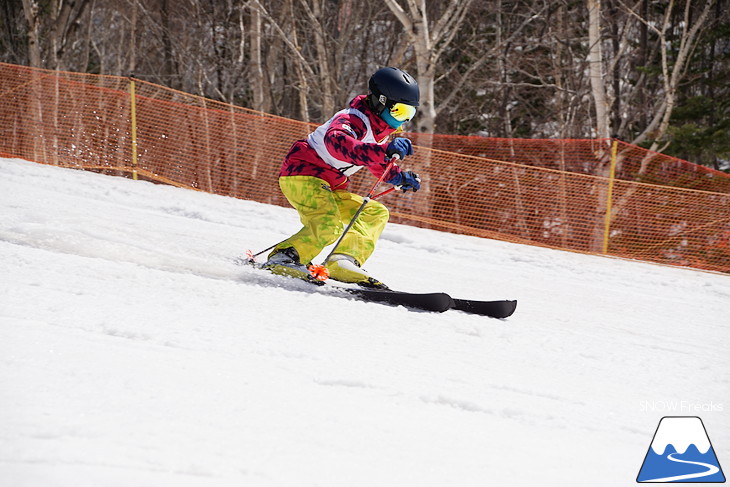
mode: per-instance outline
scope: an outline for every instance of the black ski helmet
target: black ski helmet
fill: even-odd
[[[368,84],[370,92],[369,99],[372,107],[377,113],[381,113],[384,108],[391,107],[396,103],[402,103],[416,107],[419,106],[420,93],[418,85],[415,79],[405,71],[394,67],[386,67],[378,70],[371,77]]]

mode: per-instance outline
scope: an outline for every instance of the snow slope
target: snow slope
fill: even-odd
[[[390,224],[366,268],[396,289],[419,291],[444,290],[457,297],[520,300],[516,314],[504,321],[453,312],[434,314],[328,296],[319,289],[235,264],[247,248],[263,249],[299,229],[293,210],[141,182],[5,159],[0,165],[0,484],[10,486],[468,486],[633,485],[659,419],[666,415],[701,415],[721,464],[730,464],[729,378],[730,276],[549,250]]]

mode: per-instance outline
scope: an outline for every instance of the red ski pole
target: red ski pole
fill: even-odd
[[[400,188],[400,186],[394,186],[372,197],[371,200],[377,199],[390,193]]]

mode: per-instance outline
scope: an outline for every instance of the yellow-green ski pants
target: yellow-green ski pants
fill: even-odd
[[[303,227],[294,235],[276,246],[276,250],[293,246],[299,254],[301,263],[306,264],[310,262],[327,246],[335,242],[340,236],[364,201],[364,197],[342,190],[332,190],[324,180],[310,176],[284,176],[279,178],[279,186],[290,204],[298,211]],[[362,265],[371,255],[389,217],[389,213],[386,207],[377,201],[371,200],[365,207],[345,237],[337,248],[336,253],[349,255],[353,257]]]

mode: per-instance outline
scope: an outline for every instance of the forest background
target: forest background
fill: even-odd
[[[393,65],[405,69],[417,78],[423,95],[420,111],[408,130],[416,132],[514,138],[581,138],[612,137],[730,173],[730,0],[286,0],[3,0],[0,9],[0,61],[63,71],[130,76],[213,99],[305,122],[323,122],[356,95],[367,91],[367,77],[378,67]]]

